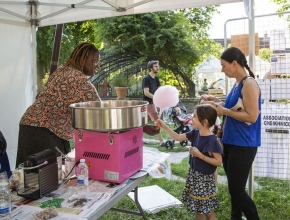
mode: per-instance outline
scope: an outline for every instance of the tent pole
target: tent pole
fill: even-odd
[[[37,63],[36,59],[37,59],[36,49],[37,45],[36,40],[36,29],[37,25],[36,14],[36,6],[35,4],[31,4],[32,15],[31,24],[32,44],[31,42],[32,50],[32,62],[33,80],[33,98],[34,100],[37,94]]]
[[[227,26],[226,26],[228,21],[226,21],[224,25],[224,50],[226,50],[228,46],[227,43],[228,43],[227,38]],[[229,81],[227,75],[225,75],[225,95],[227,96],[229,91],[228,90]]]
[[[62,38],[63,26],[63,24],[57,24],[56,27],[54,39],[54,42],[52,54],[50,68],[50,74],[51,76],[56,69],[57,69],[58,65],[60,50]]]
[[[251,16],[248,20],[249,26],[249,66],[251,70],[255,73],[255,31],[255,27],[254,4],[254,0],[251,1],[249,6],[251,10],[250,9]],[[252,164],[252,167],[249,174],[248,180],[248,182],[249,195],[252,199],[254,195],[254,164]]]

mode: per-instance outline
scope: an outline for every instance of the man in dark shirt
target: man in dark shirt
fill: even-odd
[[[143,100],[149,102],[149,104],[147,107],[148,116],[149,116],[151,120],[155,122],[159,118],[156,107],[153,102],[153,96],[155,92],[161,85],[158,77],[156,76],[159,71],[159,61],[149,61],[147,65],[147,66],[150,71],[150,73],[146,75],[143,79],[142,83],[143,95]],[[158,133],[158,138],[160,142],[160,146],[166,146],[166,144],[163,140],[161,133]]]

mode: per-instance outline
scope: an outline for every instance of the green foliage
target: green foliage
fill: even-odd
[[[289,10],[290,8],[290,2],[287,0],[270,0],[270,1],[275,3],[279,6],[281,7],[276,11],[279,12],[284,12]],[[287,17],[285,18],[288,22],[290,21],[290,17],[288,14]],[[282,14],[279,16],[281,17],[284,15]],[[289,24],[288,23],[288,28],[290,28]]]
[[[42,84],[40,80],[45,77],[45,73],[49,72],[50,65],[50,61],[52,54],[52,50],[54,38],[55,26],[46,26],[44,27],[39,27],[36,34],[37,38],[37,59],[38,75],[38,79],[40,79],[38,83],[38,86]]]
[[[258,57],[265,61],[270,62],[270,55],[273,54],[273,51],[268,48],[261,48],[259,51],[259,53]]]
[[[217,171],[218,175],[226,176],[224,175],[226,175],[224,169],[222,165],[221,167],[217,167]]]
[[[171,84],[177,86],[182,93],[192,95],[194,89],[194,85],[191,79],[192,72],[195,66],[199,64],[204,58],[211,54],[219,58],[221,51],[221,46],[209,39],[207,30],[210,28],[212,14],[217,11],[217,6],[211,6],[209,7],[204,7],[152,13],[106,18],[95,20],[70,23],[64,25],[59,62],[59,66],[66,60],[73,49],[79,43],[85,41],[93,42],[100,49],[104,47],[105,52],[136,52],[142,55],[136,63],[146,62],[153,59],[159,60],[164,70],[160,75],[160,79],[167,84]],[[54,38],[55,26],[38,27],[37,37],[38,45],[38,67],[39,79],[43,78],[45,73],[49,71],[50,60]]]
[[[282,12],[286,11],[290,9],[290,4],[288,0],[270,0],[270,1],[275,3],[280,6],[281,6],[278,10],[278,12]]]
[[[183,63],[188,65],[192,63],[192,59],[196,59],[197,54],[195,50],[195,46],[192,40],[192,33],[187,30],[191,30],[191,24],[181,13],[177,13],[173,11],[166,11],[162,12],[142,14],[117,17],[106,18],[98,20],[99,32],[100,36],[107,46],[105,49],[124,51],[137,51],[143,54],[145,58],[153,58],[157,59],[161,62],[175,64],[181,64]]]
[[[289,193],[277,193],[274,189],[270,190],[261,188],[263,189],[256,189],[254,192],[254,199],[261,219],[266,220],[290,219],[290,206],[288,205],[290,197]],[[181,201],[182,190],[183,191],[185,183],[183,180],[168,180],[164,178],[156,179],[149,177],[139,186],[142,187],[154,185],[157,185]],[[219,200],[220,209],[215,211],[216,218],[222,220],[230,218],[231,206],[230,201],[230,197],[227,185],[217,183],[218,189],[217,196]],[[152,220],[175,219],[195,219],[194,214],[190,213],[185,206],[180,208],[172,208],[161,211],[156,214],[150,214],[146,213],[147,218]],[[141,218],[136,216],[113,211],[109,211],[101,217],[100,220],[127,219],[130,220],[140,219]],[[138,211],[135,204],[129,197],[126,197],[116,204],[116,208]],[[187,175],[188,170],[184,169],[184,167],[180,166],[180,170],[176,170],[175,164],[172,164],[172,168],[173,174],[177,175],[184,172],[183,177]],[[186,161],[187,165],[189,163]],[[183,165],[187,166],[186,164]]]
[[[45,73],[45,75],[43,79],[42,80],[42,85],[43,87],[46,83],[49,77],[49,73],[47,73],[49,72]]]
[[[113,86],[116,87],[130,87],[132,86],[134,81],[133,81],[131,77],[129,77],[123,73],[117,73],[116,75],[115,73],[113,77],[112,75],[112,78],[107,81]]]
[[[218,7],[220,6],[206,6],[208,7],[191,8],[176,10],[181,13],[189,20],[191,24],[191,28],[193,35],[194,38],[199,39],[208,38],[208,31],[211,26],[211,16],[216,12],[218,12]]]
[[[70,54],[77,45],[82,42],[88,41],[93,43],[100,49],[102,47],[102,43],[100,41],[98,41],[96,27],[96,20],[92,20],[90,21],[85,21],[70,23],[68,24],[64,24],[63,29],[62,39],[60,52],[59,59],[59,66],[67,60]],[[53,47],[54,37],[56,26],[51,26],[39,27],[37,31],[37,51],[38,73],[38,78],[41,79],[45,77],[45,73],[49,72]],[[99,44],[94,42],[100,42]],[[38,84],[42,84],[39,81]]]
[[[280,78],[290,78],[290,75],[288,74],[282,74],[281,73]]]
[[[189,168],[189,162],[188,164],[189,158],[185,158],[180,162],[182,163],[176,164],[172,164],[171,166],[172,170],[172,174],[173,172],[175,176],[176,175],[180,177],[185,178],[187,177],[187,175]]]
[[[165,70],[158,75],[161,81],[172,85],[176,85],[181,89],[187,89],[186,93],[191,94],[193,87],[193,83],[191,79],[193,68],[207,56],[213,52],[218,51],[214,56],[219,56],[221,52],[217,45],[214,41],[208,39],[207,31],[210,26],[210,17],[216,11],[216,7],[204,7],[200,8],[171,11],[114,17],[101,19],[97,20],[98,34],[98,38],[104,42],[106,52],[118,51],[119,52],[137,52],[142,55],[138,62],[146,62],[153,59],[159,60],[161,67]]]

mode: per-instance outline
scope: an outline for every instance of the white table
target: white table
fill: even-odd
[[[109,210],[117,211],[141,216],[144,220],[148,220],[142,208],[139,203],[138,198],[138,188],[139,184],[143,182],[148,176],[148,174],[147,174],[143,176],[133,180],[118,192],[110,198],[110,200],[101,206],[92,213],[88,219],[90,220],[94,220],[99,218],[105,213]],[[122,199],[130,192],[134,192],[134,197],[135,203],[139,211],[139,212],[114,208],[112,207],[115,205]]]

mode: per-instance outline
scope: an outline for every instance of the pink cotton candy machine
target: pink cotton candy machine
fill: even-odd
[[[148,102],[131,100],[110,100],[106,101],[77,103],[71,105],[73,115],[72,122],[74,128],[76,129],[74,135],[75,145],[76,161],[84,157],[89,168],[89,178],[99,180],[116,183],[120,183],[141,169],[143,165],[143,127],[147,122],[147,108]]]

